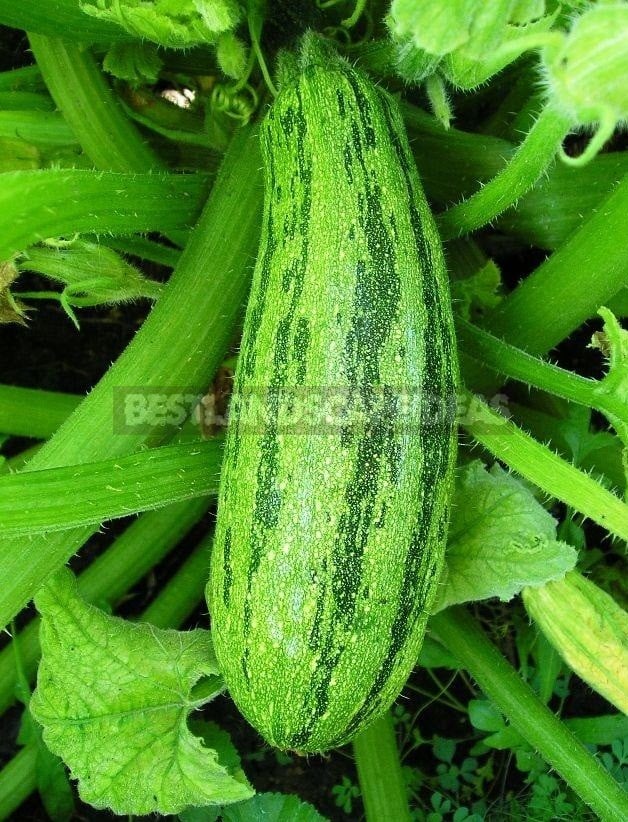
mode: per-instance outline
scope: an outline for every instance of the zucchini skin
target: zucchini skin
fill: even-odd
[[[239,710],[271,745],[284,749],[316,753],[343,744],[386,710],[397,697],[415,663],[442,568],[456,448],[454,414],[457,366],[451,307],[440,242],[417,176],[396,102],[340,57],[328,53],[316,35],[305,35],[299,68],[294,68],[260,127],[265,176],[265,203],[261,242],[244,326],[224,462],[208,596],[216,654],[228,688]],[[325,399],[335,408],[335,418],[325,414]],[[309,422],[295,415],[295,408],[305,409]]]

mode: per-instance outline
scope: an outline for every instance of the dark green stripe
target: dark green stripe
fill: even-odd
[[[420,194],[417,190],[416,175],[406,150],[398,137],[399,129],[393,121],[387,100],[384,109],[393,142],[405,179],[406,193],[410,206],[411,222],[421,261],[422,298],[427,312],[427,321],[423,330],[422,349],[424,353],[420,430],[424,456],[418,481],[424,490],[421,517],[405,559],[402,588],[399,593],[399,605],[393,621],[391,639],[380,669],[361,707],[356,713],[343,736],[349,736],[367,721],[379,707],[377,697],[394,671],[396,662],[424,608],[428,592],[433,589],[435,576],[439,568],[438,553],[434,551],[434,525],[441,529],[442,517],[434,524],[434,503],[440,499],[442,482],[447,478],[451,447],[450,430],[443,430],[442,424],[434,426],[432,398],[442,400],[442,392],[454,391],[450,357],[441,349],[440,340],[447,337],[448,327],[443,318],[440,302],[431,246],[427,240],[416,203]]]
[[[225,534],[223,546],[223,600],[225,607],[229,607],[231,590],[233,579],[231,564],[231,552],[232,534],[231,527],[228,527]]]
[[[288,286],[292,293],[288,313],[278,322],[273,347],[273,369],[270,379],[267,398],[268,421],[260,443],[260,458],[257,470],[255,500],[249,537],[250,547],[249,563],[247,571],[247,596],[245,600],[243,615],[243,633],[246,641],[250,635],[251,603],[250,596],[255,575],[260,565],[271,530],[277,526],[282,504],[282,496],[276,486],[279,462],[278,425],[279,415],[284,396],[283,388],[286,384],[293,321],[302,292],[307,265],[309,239],[307,230],[311,207],[311,157],[306,144],[306,133],[307,125],[304,117],[302,95],[296,89],[297,108],[288,110],[281,120],[288,147],[293,145],[296,164],[293,179],[298,178],[302,186],[300,212],[302,244],[300,253],[296,256],[288,278]],[[269,279],[272,265],[272,257],[263,262]],[[255,338],[248,337],[250,346],[255,347]],[[245,669],[248,657],[242,662]]]
[[[295,747],[305,745],[329,704],[331,679],[345,648],[336,638],[340,627],[347,633],[354,620],[357,596],[361,589],[363,556],[375,515],[380,467],[384,459],[394,460],[397,407],[393,404],[388,413],[379,413],[380,359],[392,327],[397,320],[401,295],[395,250],[382,208],[381,188],[368,170],[365,157],[377,145],[371,123],[372,99],[368,99],[352,78],[347,77],[353,96],[346,109],[359,114],[351,124],[353,159],[361,169],[360,188],[356,188],[358,223],[367,244],[368,256],[357,264],[351,326],[344,345],[345,373],[350,389],[358,395],[368,416],[364,432],[360,432],[354,464],[346,484],[345,508],[338,525],[338,539],[334,548],[331,587],[333,610],[320,650],[320,659],[312,680],[312,697],[309,701],[310,718],[294,742]],[[355,437],[355,432],[345,432],[344,446],[349,448]]]

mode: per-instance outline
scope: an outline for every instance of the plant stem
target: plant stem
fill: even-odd
[[[501,172],[515,151],[513,143],[492,136],[467,132],[452,128],[447,129],[432,116],[413,105],[401,102],[401,110],[408,132],[413,153],[426,193],[431,201],[439,205],[445,205],[471,193],[476,190],[478,182],[490,179]]]
[[[162,589],[154,601],[144,612],[141,619],[160,627],[178,627],[193,611],[202,597],[209,566],[209,555],[211,548],[211,538],[205,538],[177,572]],[[0,772],[0,819],[6,819],[36,788],[36,748],[32,745],[26,745]]]
[[[476,440],[512,469],[552,497],[557,498],[596,522],[607,530],[623,539],[628,541],[628,505],[586,474],[576,468],[519,428],[470,392],[465,391],[462,396],[468,404],[468,412],[461,424]]]
[[[204,175],[150,174],[125,174],[76,169],[48,169],[44,170],[9,172],[2,174],[2,186],[0,191],[0,262],[10,259],[12,255],[45,238],[87,232],[123,234],[146,231],[169,231],[179,228],[188,228],[197,218],[207,194],[208,180]]]
[[[100,42],[108,44],[120,40],[130,40],[132,36],[117,24],[97,19],[79,11],[77,0],[39,0],[36,4],[28,2],[16,3],[12,0],[0,0],[0,23],[6,26],[68,38],[75,42],[85,43]]]
[[[133,237],[105,238],[101,239],[101,243],[112,249],[125,254],[134,256],[172,268],[177,265],[180,255],[179,249],[175,249],[144,237],[133,236]],[[88,238],[93,242],[96,238]]]
[[[118,103],[91,53],[86,49],[54,37],[50,37],[30,32],[29,39],[31,48],[52,97],[85,152],[98,169],[113,171],[145,171],[160,168],[162,163],[146,143],[134,125],[126,116]]]
[[[78,395],[5,385],[0,385],[0,431],[7,434],[45,440],[52,435],[75,409],[82,399]]]
[[[0,92],[13,92],[23,90],[27,90],[36,92],[45,90],[45,84],[41,76],[39,69],[36,65],[32,65],[6,71],[0,72]],[[2,19],[2,11],[5,4],[5,0],[0,0],[0,19],[2,23],[6,25]],[[39,13],[35,10],[35,14]]]
[[[205,538],[162,589],[159,594],[143,613],[141,620],[163,628],[181,625],[203,598],[205,588],[209,574],[210,558],[213,541],[213,534]]]
[[[30,462],[26,469],[39,469],[99,460],[131,453],[146,443],[147,434],[115,434],[112,397],[117,385],[123,389],[139,385],[145,391],[176,386],[192,393],[204,391],[223,358],[248,288],[250,266],[255,257],[259,233],[262,196],[258,133],[253,129],[243,128],[234,139],[226,155],[206,207],[162,296],[141,328],[121,356],[76,410]],[[94,530],[89,527],[49,534],[45,541],[32,542],[25,546],[23,539],[5,539],[0,557],[0,625],[6,625],[50,575],[75,553]]]
[[[77,143],[74,135],[61,115],[55,112],[31,110],[15,110],[15,105],[8,104],[0,98],[0,104],[5,110],[0,110],[0,137],[12,138],[17,134],[26,142],[37,145],[58,146],[71,146]]]
[[[353,741],[353,748],[367,822],[405,822],[411,820],[406,787],[404,782],[398,748],[391,713],[387,712],[358,735]]]
[[[90,525],[193,498],[217,493],[223,449],[223,439],[216,438],[205,442],[162,446],[111,460],[65,466],[35,471],[27,470],[0,478],[0,532],[4,538],[21,536],[28,537]]]
[[[628,176],[625,176],[594,214],[575,232],[567,242],[528,277],[492,312],[486,323],[487,328],[496,336],[506,339],[513,345],[534,354],[544,354],[593,315],[625,285],[628,269],[628,244],[625,238],[628,207]]]
[[[456,329],[458,342],[464,354],[500,373],[563,398],[602,412],[612,421],[612,417],[616,417],[628,424],[628,409],[621,399],[614,395],[597,391],[599,383],[541,360],[515,347],[462,319],[456,318]]]
[[[506,167],[494,178],[468,199],[452,207],[437,218],[442,237],[446,240],[471,232],[491,221],[513,204],[532,187],[554,159],[563,139],[569,131],[571,124],[570,120],[551,107],[546,107]]]
[[[20,750],[0,771],[0,820],[6,820],[36,788],[37,744],[29,744]]]
[[[628,152],[618,151],[600,154],[583,167],[575,169],[558,162],[546,178],[542,179],[518,202],[516,207],[505,212],[498,220],[497,227],[500,231],[515,238],[515,243],[523,243],[543,249],[553,250],[558,249],[601,207],[617,185],[628,173]]]
[[[472,618],[461,607],[447,609],[431,618],[430,627],[475,679],[480,687],[517,730],[565,780],[604,822],[624,822],[628,817],[628,795],[623,789],[556,716],[548,709],[495,648]]]

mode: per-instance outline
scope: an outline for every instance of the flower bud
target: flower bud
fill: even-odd
[[[548,583],[538,588],[524,588],[523,599],[526,609],[549,641],[573,671],[598,692],[623,712],[628,713],[628,614],[607,593],[575,571],[570,571],[563,580]]]

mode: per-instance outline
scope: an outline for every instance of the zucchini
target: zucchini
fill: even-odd
[[[398,695],[417,658],[442,566],[455,454],[454,420],[457,367],[451,308],[440,242],[419,182],[396,102],[312,33],[303,38],[299,61],[284,59],[279,93],[260,128],[265,175],[264,223],[238,362],[220,491],[217,526],[208,595],[216,653],[229,691],[241,712],[272,746],[300,751],[322,751],[345,742],[385,711]]]

